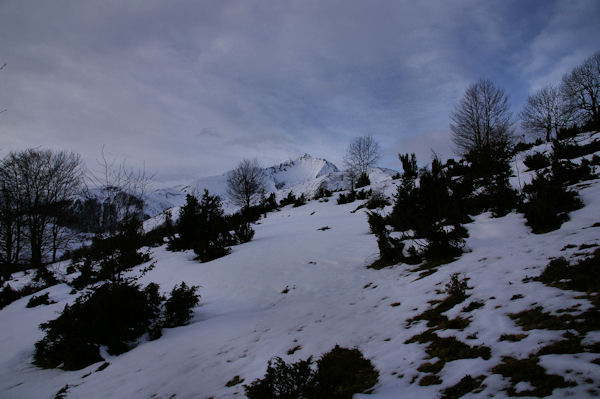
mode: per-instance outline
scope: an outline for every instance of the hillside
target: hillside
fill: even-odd
[[[600,392],[599,330],[589,311],[597,308],[592,296],[535,281],[551,259],[563,257],[572,262],[586,258],[600,246],[600,180],[589,180],[574,186],[586,206],[570,214],[570,220],[559,229],[546,234],[532,235],[522,214],[512,212],[498,219],[485,212],[468,225],[467,251],[457,260],[422,274],[417,265],[401,264],[375,271],[366,267],[379,256],[375,237],[370,233],[365,210],[355,211],[360,202],[337,205],[334,198],[327,202],[311,201],[300,207],[287,206],[256,223],[253,241],[233,247],[231,255],[200,265],[192,252],[169,252],[164,245],[150,250],[155,267],[140,279],[142,286],[155,281],[165,293],[180,281],[200,286],[201,302],[190,325],[164,330],[164,336],[155,341],[143,339],[137,347],[117,357],[102,353],[108,366],[98,363],[78,371],[42,370],[31,365],[34,343],[44,336],[37,325],[53,318],[78,296],[64,283],[43,290],[57,303],[26,309],[29,295],[0,310],[0,396],[4,398],[53,398],[61,389],[65,398],[243,398],[243,386],[264,375],[268,360],[277,355],[289,362],[320,355],[336,345],[359,348],[381,373],[372,395],[355,395],[366,398],[435,398],[470,374],[472,397],[499,397],[522,394],[562,377],[550,397],[596,397]],[[336,167],[324,160],[305,157],[269,169],[271,184],[279,185],[281,197],[290,189],[297,193],[318,187],[325,178],[332,189],[342,179]],[[439,309],[447,296],[445,288],[455,273],[468,280],[467,299],[443,311]],[[396,183],[388,171],[379,169],[371,172],[372,188],[393,195]],[[516,163],[515,186],[531,180],[533,172],[525,172],[521,156]],[[218,194],[218,177],[196,182],[197,187],[209,186]],[[53,266],[57,274],[67,281],[67,261]],[[237,375],[244,383],[225,386]],[[22,282],[29,278],[21,273],[14,278]],[[464,348],[463,354],[454,357],[456,347]],[[130,272],[136,276],[147,263]]]

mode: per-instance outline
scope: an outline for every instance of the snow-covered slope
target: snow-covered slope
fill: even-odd
[[[109,366],[98,371],[101,362],[78,371],[42,370],[31,365],[34,343],[44,336],[37,325],[54,317],[76,297],[64,283],[45,290],[57,304],[26,309],[27,296],[0,310],[0,398],[52,398],[66,385],[65,398],[243,398],[243,385],[225,386],[236,375],[247,383],[264,375],[269,358],[279,356],[288,362],[322,354],[336,345],[359,348],[378,368],[381,378],[372,395],[355,395],[362,398],[437,398],[442,390],[459,382],[465,375],[484,376],[481,392],[464,397],[505,397],[510,381],[491,371],[506,356],[523,359],[547,345],[563,339],[564,330],[540,329],[522,330],[509,315],[540,306],[555,315],[584,311],[593,305],[581,293],[553,288],[527,278],[539,275],[551,258],[581,259],[588,248],[600,247],[600,181],[594,180],[576,186],[586,206],[570,214],[571,220],[554,232],[533,236],[521,215],[513,212],[499,219],[483,213],[465,227],[470,231],[466,246],[471,250],[455,262],[441,266],[435,273],[421,277],[413,266],[403,264],[377,271],[365,268],[379,255],[374,235],[370,235],[364,210],[353,212],[359,203],[336,205],[334,201],[325,202],[311,201],[299,208],[286,207],[255,224],[256,235],[251,242],[234,247],[231,255],[203,264],[193,261],[193,253],[169,253],[164,246],[151,250],[156,267],[141,278],[140,283],[157,282],[165,293],[180,281],[200,286],[201,302],[190,325],[165,330],[163,337],[155,341],[142,340],[136,348],[115,358],[105,354]],[[436,332],[440,337],[453,337],[471,346],[484,345],[491,349],[491,357],[449,361],[439,373],[440,384],[425,386],[418,385],[425,373],[416,370],[426,362],[436,362],[425,353],[426,344],[405,342],[428,329],[425,321],[408,323],[409,319],[424,312],[445,296],[444,287],[454,272],[468,278],[467,300],[444,313],[449,319],[459,316],[470,321],[463,329],[443,329]],[[555,389],[550,397],[596,397],[600,367],[595,353],[566,353],[539,356],[542,368],[577,384],[572,387]],[[372,172],[373,187],[392,192],[394,183],[383,170]],[[585,338],[586,343],[600,342],[600,333],[591,331]],[[466,311],[466,305],[478,301],[482,307]],[[505,340],[502,336],[520,336],[520,341]],[[527,389],[527,383],[518,383],[517,390]]]
[[[265,173],[267,182],[267,189],[272,192],[286,188],[290,188],[296,185],[307,182],[311,180],[318,179],[334,173],[339,172],[338,168],[333,164],[324,159],[316,158],[311,157],[308,153],[297,159],[280,163],[279,165],[270,167],[265,169]]]

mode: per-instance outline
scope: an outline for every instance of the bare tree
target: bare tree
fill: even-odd
[[[99,170],[89,172],[89,183],[106,196],[103,202],[102,213],[100,222],[101,230],[114,233],[121,228],[120,223],[134,219],[144,219],[145,203],[144,197],[150,184],[152,177],[146,173],[145,167],[138,169],[127,166],[126,161],[108,160],[102,147],[101,158],[98,162]]]
[[[519,114],[522,124],[523,129],[532,133],[545,133],[545,138],[548,143],[551,139],[552,133],[554,133],[554,138],[558,138],[558,134],[561,129],[566,127],[572,122],[573,114],[570,107],[565,104],[563,100],[559,89],[550,85],[540,89],[534,94],[529,96],[523,109]]]
[[[584,122],[591,121],[595,123],[600,123],[600,52],[598,52],[585,60],[583,64],[573,69],[573,71],[563,77],[562,81],[561,90],[566,102],[576,111]]]
[[[378,143],[371,135],[354,138],[348,146],[344,160],[344,164],[346,165],[347,169],[352,171],[354,175],[366,174],[369,168],[375,166],[377,162],[381,157],[381,151]]]
[[[19,263],[21,251],[23,248],[23,236],[24,218],[22,205],[18,200],[17,185],[14,184],[17,180],[14,174],[16,169],[10,168],[6,160],[2,160],[0,164],[0,264],[2,267],[2,277],[8,277],[15,270],[15,266]]]
[[[245,159],[240,162],[236,168],[231,171],[227,177],[227,192],[232,202],[236,205],[242,207],[246,210],[250,208],[252,204],[259,200],[260,196],[265,191],[265,178],[264,171],[260,166],[257,159],[250,160]]]
[[[22,218],[28,245],[31,252],[30,260],[33,266],[41,267],[48,243],[50,226],[56,223],[56,210],[67,205],[73,197],[81,191],[84,173],[82,163],[79,155],[67,152],[54,152],[47,150],[29,149],[18,153],[12,152],[2,161],[1,184],[3,191],[9,195],[10,200],[15,202],[18,212]]]
[[[465,155],[473,151],[485,152],[505,146],[511,142],[513,133],[508,98],[503,89],[496,86],[489,80],[482,79],[468,87],[463,97],[450,116],[452,122],[450,126],[455,144],[460,154]]]

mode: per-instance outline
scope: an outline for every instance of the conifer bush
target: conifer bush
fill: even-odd
[[[236,243],[230,233],[231,226],[228,223],[223,211],[220,197],[211,195],[206,189],[200,201],[195,197],[189,194],[186,198],[186,203],[180,212],[180,216],[177,227],[179,235],[169,243],[168,249],[173,250],[184,250],[193,249],[197,256],[196,259],[202,262],[207,262],[229,254],[231,250],[228,246]]]
[[[199,296],[196,292],[199,287],[195,286],[188,287],[183,281],[179,286],[174,287],[165,303],[165,327],[172,327],[181,326],[188,323],[193,313],[192,309],[199,303]]]
[[[368,174],[366,172],[362,172],[359,176],[356,182],[355,188],[359,188],[363,187],[368,186],[371,184]]]
[[[386,223],[390,224],[396,231],[413,231],[407,238],[416,238],[421,250],[414,249],[412,255],[432,261],[446,261],[461,255],[463,249],[466,231],[460,224],[468,219],[466,201],[465,197],[470,194],[472,186],[469,181],[452,179],[452,168],[459,168],[454,161],[444,166],[436,157],[432,162],[431,168],[424,168],[417,170],[416,157],[412,155],[400,155],[404,170],[401,183],[398,187],[392,212],[386,219]],[[398,244],[390,247],[403,248]],[[419,176],[419,186],[415,183]]]
[[[254,236],[255,232],[251,227],[250,223],[241,223],[234,226],[234,240],[237,244],[241,244],[246,243],[252,240]]]
[[[319,199],[331,197],[332,193],[331,191],[327,189],[324,185],[320,185],[316,191],[313,197],[313,199],[317,200]]]
[[[192,315],[191,309],[198,304],[197,286],[189,287],[184,283],[174,288],[169,299],[165,300],[159,293],[159,285],[151,283],[142,290],[138,285],[125,281],[113,283],[106,283],[81,296],[71,305],[66,305],[61,314],[55,319],[39,325],[45,333],[45,338],[35,343],[34,364],[43,368],[53,368],[60,367],[66,370],[77,370],[101,360],[100,347],[106,347],[107,352],[112,355],[118,355],[127,351],[133,347],[142,335],[148,332],[151,339],[159,338],[163,326],[174,327],[187,323]]]
[[[35,295],[31,297],[26,306],[27,308],[31,308],[36,307],[42,305],[48,305],[56,302],[50,300],[48,291],[47,293],[43,294],[44,295],[35,296]]]
[[[364,393],[378,383],[379,374],[373,365],[370,360],[364,358],[363,354],[356,348],[351,349],[340,347],[337,344],[331,351],[323,355],[317,362],[317,369],[315,375],[315,388],[314,397],[324,399],[328,398],[337,399],[351,399],[354,393]]]
[[[356,199],[356,191],[352,190],[348,194],[340,193],[337,200],[337,204],[340,205],[354,202]]]
[[[290,191],[286,197],[281,200],[279,206],[282,207],[292,204],[292,205],[296,203],[297,199],[293,192],[294,191]]]
[[[303,192],[300,196],[295,199],[293,203],[293,207],[299,207],[305,205],[307,201],[306,197]]]
[[[404,243],[400,240],[391,237],[386,225],[386,220],[379,214],[375,212],[367,212],[369,226],[372,234],[376,235],[380,258],[377,264],[391,265],[399,262],[404,259],[403,255]],[[373,267],[378,266],[374,264]]]
[[[582,207],[583,203],[577,196],[576,192],[568,189],[552,175],[538,173],[531,183],[523,188],[528,201],[523,206],[523,213],[527,220],[527,224],[532,228],[533,233],[539,234],[558,229],[563,223],[569,219],[568,213]]]
[[[446,291],[448,295],[452,297],[452,299],[458,302],[462,302],[463,300],[467,298],[466,290],[469,288],[467,282],[467,278],[461,278],[460,273],[452,273],[450,280],[446,285]]]
[[[526,167],[530,170],[536,170],[544,168],[551,165],[551,160],[543,153],[536,152],[526,156],[523,162]]]
[[[342,348],[336,345],[332,350],[322,356],[316,363],[316,370],[312,366],[312,357],[288,365],[282,359],[277,357],[270,360],[265,377],[256,380],[249,385],[244,386],[248,399],[294,399],[303,398],[326,399],[351,399],[353,394],[366,392],[378,382],[379,374],[369,359],[364,358],[363,354],[357,349]]]
[[[76,370],[101,360],[99,349],[101,345],[106,347],[109,354],[118,355],[130,349],[136,339],[145,332],[154,318],[159,317],[156,313],[156,304],[136,285],[124,283],[107,283],[95,289],[92,293],[78,298],[71,306],[67,305],[57,319],[41,324],[41,328],[47,335],[35,344],[34,365],[45,368],[55,368],[60,366],[67,370]]]
[[[312,393],[314,388],[314,373],[311,367],[312,359],[310,358],[293,363],[289,365],[279,357],[275,357],[269,361],[264,378],[256,380],[249,385],[244,386],[246,394],[249,399],[288,399],[307,398],[312,397]]]

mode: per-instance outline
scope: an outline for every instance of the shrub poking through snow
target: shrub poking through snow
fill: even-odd
[[[370,198],[369,199],[366,203],[365,206],[367,209],[371,209],[382,208],[388,205],[391,205],[389,201],[381,191],[373,191]]]
[[[368,186],[371,184],[369,177],[366,172],[362,172],[359,176],[356,182],[355,188],[359,188],[363,187]]]
[[[401,240],[391,237],[385,223],[385,219],[379,214],[375,212],[367,212],[369,226],[371,231],[376,236],[380,255],[380,259],[372,265],[375,268],[381,267],[398,263],[404,259],[403,252],[404,244]]]
[[[293,203],[293,207],[299,207],[306,204],[307,200],[303,192],[300,196],[295,199]]]
[[[311,367],[312,359],[301,360],[295,363],[289,365],[279,357],[275,357],[269,361],[266,374],[263,379],[257,379],[249,385],[244,386],[246,394],[249,399],[287,399],[307,397],[311,397],[314,383],[314,373]]]
[[[331,351],[323,355],[317,362],[317,370],[315,376],[315,398],[328,398],[351,399],[354,393],[360,393],[365,392],[374,386],[378,381],[379,373],[374,367],[370,360],[364,358],[363,354],[356,348],[351,349],[340,347],[337,344]]]
[[[319,199],[331,197],[332,193],[331,191],[326,188],[322,183],[318,188],[314,194],[313,199],[317,200]]]
[[[184,325],[188,323],[193,313],[192,309],[199,303],[199,296],[196,292],[199,286],[193,286],[189,287],[183,282],[178,286],[174,287],[169,298],[165,303],[165,327],[174,327]]]
[[[286,197],[281,199],[280,203],[279,204],[280,207],[284,207],[291,204],[295,204],[298,199],[296,197],[293,192],[294,191],[290,191]]]
[[[236,243],[230,233],[230,227],[224,214],[220,197],[211,195],[206,189],[200,201],[195,197],[187,194],[186,203],[181,209],[177,229],[179,233],[179,237],[169,243],[169,250],[182,250],[193,249],[197,256],[196,259],[202,262],[207,262],[229,254],[231,250],[228,246]]]
[[[574,191],[566,189],[562,183],[552,175],[538,173],[531,183],[523,188],[528,200],[523,206],[523,211],[527,220],[527,224],[532,228],[532,232],[538,234],[547,232],[558,229],[563,223],[569,219],[568,213],[582,207],[582,202]]]
[[[446,284],[446,292],[458,302],[462,302],[463,300],[467,298],[466,290],[468,289],[467,280],[466,278],[460,278],[460,273],[455,273],[451,275],[450,282]]]
[[[40,283],[33,285],[27,285],[18,290],[13,289],[7,282],[0,291],[0,309],[1,309],[13,302],[25,296],[30,295],[47,287],[48,285],[44,283]]]
[[[34,364],[43,368],[53,368],[60,367],[67,370],[77,370],[101,360],[100,347],[106,347],[107,352],[112,355],[118,355],[131,349],[144,333],[149,332],[152,338],[158,338],[163,324],[169,327],[185,324],[191,316],[191,310],[198,302],[198,297],[195,293],[196,287],[187,287],[184,283],[173,289],[171,296],[164,305],[164,314],[162,311],[164,298],[159,295],[157,284],[152,283],[142,290],[138,285],[125,282],[118,283],[106,283],[88,294],[81,296],[71,305],[66,305],[63,311],[57,319],[41,324],[40,327],[47,335],[35,344]]]
[[[536,152],[526,156],[523,162],[526,167],[530,170],[536,170],[544,168],[550,166],[551,162],[549,158],[542,153]]]
[[[370,361],[364,358],[360,350],[343,348],[336,345],[331,351],[323,355],[316,363],[316,371],[312,366],[312,357],[288,365],[282,359],[277,357],[269,361],[266,376],[262,379],[258,379],[245,387],[246,394],[249,399],[294,399],[298,398],[333,399],[351,399],[354,393],[365,392],[370,389],[377,383],[379,374]]]
[[[108,354],[117,355],[128,350],[134,341],[144,333],[156,315],[144,292],[137,285],[108,283],[96,289],[92,294],[78,298],[72,306],[66,305],[59,317],[40,326],[46,333],[45,337],[35,344],[34,363],[40,367],[49,368],[60,367],[69,370],[79,369],[103,359],[99,353],[100,346],[106,346]]]
[[[250,223],[242,223],[234,227],[234,238],[237,243],[241,244],[246,243],[252,240],[254,236],[255,232],[251,227]]]
[[[47,305],[55,303],[55,302],[49,299],[49,294],[48,292],[44,294],[37,296],[32,296],[26,306],[27,308],[31,308],[36,307],[42,305]]]

